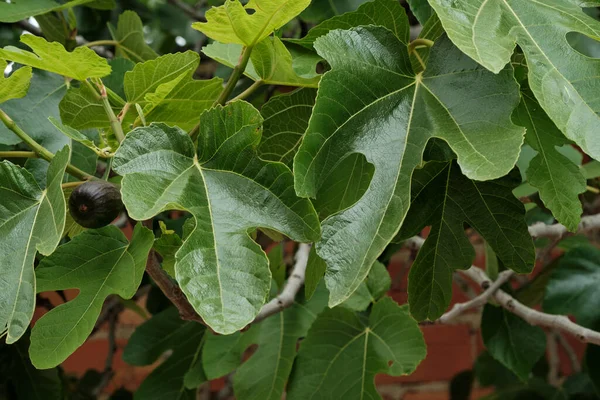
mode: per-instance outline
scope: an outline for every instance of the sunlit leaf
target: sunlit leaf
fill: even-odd
[[[238,0],[226,0],[224,5],[212,8],[206,12],[207,22],[196,22],[191,26],[212,39],[224,43],[235,43],[247,46],[253,46],[267,37],[275,30],[280,28],[299,14],[310,4],[310,0],[250,0],[245,6]]]
[[[6,343],[13,343],[20,338],[28,327],[33,314],[35,304],[36,282],[34,271],[36,250],[45,255],[51,254],[59,243],[64,228],[66,208],[61,186],[63,176],[69,157],[69,149],[65,148],[56,154],[48,170],[45,190],[41,190],[32,175],[24,169],[6,161],[0,162],[0,197],[2,201],[0,207],[0,265],[4,266],[0,282],[0,332],[6,331]]]
[[[33,364],[40,369],[49,368],[59,365],[85,341],[93,329],[105,299],[112,294],[117,294],[123,298],[128,299],[134,295],[140,283],[145,269],[146,259],[153,240],[152,232],[138,224],[134,230],[131,243],[119,229],[112,225],[98,230],[88,230],[78,235],[69,242],[61,246],[51,255],[43,260],[36,270],[38,284],[37,291],[42,292],[76,288],[80,291],[75,299],[53,309],[38,320],[32,331],[30,353]]]
[[[298,75],[294,67],[294,60],[290,52],[278,37],[272,38],[267,38],[257,44],[252,52],[250,60],[244,74],[255,81],[262,81],[266,84],[308,87],[316,88],[320,79],[319,75],[314,74],[309,79]],[[232,68],[236,66],[240,58],[242,51],[242,45],[236,44],[225,44],[216,42],[204,47],[203,52],[208,56],[219,62]]]
[[[600,40],[600,22],[585,13],[573,2],[558,0],[452,0],[430,0],[449,36],[460,49],[489,70],[499,73],[509,61],[517,44],[523,52],[527,62],[529,86],[542,107],[566,137],[574,141],[587,153],[595,158],[600,158],[600,144],[597,127],[600,123],[598,95],[600,88],[600,60],[587,57],[571,47],[567,39],[567,34],[577,32],[595,40]]]
[[[310,124],[294,161],[295,187],[299,196],[314,197],[322,189],[331,171],[352,154],[361,153],[375,168],[369,187],[357,202],[323,221],[323,234],[316,251],[327,263],[326,283],[331,293],[330,306],[339,304],[349,297],[367,275],[372,264],[393,237],[404,220],[410,204],[410,179],[413,171],[422,161],[422,154],[429,139],[435,137],[444,139],[458,156],[458,162],[464,174],[472,179],[485,180],[506,175],[515,165],[523,139],[524,129],[513,125],[509,117],[519,101],[518,88],[510,66],[496,74],[488,72],[464,55],[445,37],[440,38],[433,47],[425,72],[415,75],[411,67],[406,45],[386,28],[368,26],[345,31],[333,31],[316,41],[315,48],[333,67],[322,79]]]
[[[4,59],[51,72],[82,81],[86,79],[95,77],[99,78],[110,74],[111,69],[106,60],[98,55],[92,50],[86,47],[80,47],[71,52],[66,51],[64,47],[59,43],[55,42],[47,42],[44,38],[32,35],[22,35],[21,42],[30,47],[34,52],[27,51],[14,47],[10,46],[0,49],[0,59]]]
[[[26,96],[32,76],[32,71],[31,67],[23,67],[12,73],[8,78],[4,76],[4,73],[0,74],[0,103],[3,103],[9,100],[21,98]],[[6,61],[0,60],[0,71],[4,71],[7,65]]]
[[[293,178],[289,169],[282,164],[264,162],[256,156],[255,150],[260,140],[262,117],[249,103],[235,102],[228,106],[214,108],[201,115],[197,154],[191,139],[184,131],[161,124],[156,124],[130,132],[116,154],[113,165],[116,172],[124,176],[122,183],[123,200],[131,216],[138,220],[145,220],[165,210],[176,209],[189,211],[195,218],[196,226],[176,255],[176,277],[182,289],[196,310],[215,331],[225,334],[241,329],[254,318],[265,301],[271,284],[267,256],[248,234],[257,227],[267,228],[284,234],[297,241],[311,242],[319,238],[319,223],[311,203],[297,198],[293,191]]]

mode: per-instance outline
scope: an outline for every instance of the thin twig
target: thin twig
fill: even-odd
[[[283,290],[279,295],[263,306],[260,312],[252,323],[257,323],[272,315],[280,312],[289,307],[294,303],[296,294],[298,293],[304,283],[307,264],[311,246],[308,244],[301,243],[296,254],[296,261],[291,274]]]
[[[54,158],[54,154],[49,151],[21,129],[5,112],[0,109],[0,121],[10,130],[18,136],[21,140],[27,144],[29,148],[35,152],[39,157],[49,162]],[[66,172],[73,176],[82,180],[87,180],[98,179],[93,176],[86,173],[68,162],[66,168]]]
[[[189,302],[177,284],[176,285],[161,267],[157,255],[154,250],[151,250],[146,265],[146,271],[165,295],[175,306],[179,311],[180,317],[184,320],[197,322],[206,325],[202,318],[198,315],[193,307]]]
[[[442,315],[437,322],[442,323],[448,323],[450,322],[459,315],[470,309],[476,308],[485,305],[495,292],[498,289],[511,278],[514,273],[513,271],[504,271],[498,275],[498,279],[492,283],[492,281],[488,280],[481,283],[481,287],[485,290],[480,295],[464,303],[458,303],[453,306],[451,310]]]
[[[120,311],[112,310],[109,320],[108,341],[108,351],[104,371],[102,372],[100,381],[94,389],[93,393],[96,397],[100,395],[108,385],[114,374],[113,368],[112,367],[115,354],[117,350],[116,339],[116,335],[117,323]]]
[[[529,227],[529,232],[532,237],[537,238],[561,239],[570,233],[564,225],[560,224],[547,225],[542,222],[539,222]],[[600,214],[583,216],[578,227],[576,234],[580,234],[591,230],[600,228]]]
[[[581,372],[581,365],[578,357],[575,351],[564,335],[560,332],[555,330],[554,333],[558,341],[558,342],[565,351],[570,361],[572,368],[572,373],[575,374]]]
[[[573,335],[582,342],[600,345],[600,333],[579,325],[573,322],[567,317],[563,315],[554,315],[541,312],[528,307],[523,304],[507,293],[500,289],[494,292],[493,297],[502,307],[520,317],[533,326],[538,326],[559,330]],[[483,270],[477,267],[473,266],[466,271],[462,272],[480,285],[489,281],[489,278]]]
[[[549,368],[548,375],[548,383],[551,385],[556,387],[559,386],[560,360],[558,349],[557,339],[553,331],[546,333],[547,339],[547,351]]]

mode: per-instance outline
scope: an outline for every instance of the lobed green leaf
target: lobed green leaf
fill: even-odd
[[[262,118],[256,109],[246,102],[235,102],[226,107],[216,107],[201,115],[197,154],[191,139],[184,131],[161,124],[136,129],[128,134],[114,158],[114,170],[124,176],[122,186],[123,200],[131,216],[138,220],[148,219],[165,210],[177,209],[190,212],[196,220],[195,228],[176,255],[176,277],[182,289],[198,313],[217,332],[227,334],[242,328],[255,317],[264,303],[271,285],[271,276],[266,255],[248,234],[259,226],[282,233],[297,241],[311,242],[319,238],[319,222],[310,201],[298,199],[293,192],[293,178],[289,169],[282,164],[264,162],[257,157],[256,148],[260,139]]]
[[[450,2],[446,0],[430,0],[430,4],[434,8],[450,38],[460,49],[489,70],[498,73],[509,63],[516,45],[523,51],[527,62],[529,86],[543,109],[567,138],[571,139],[593,158],[600,158],[600,143],[597,139],[597,127],[600,122],[600,105],[597,94],[600,90],[600,60],[591,58],[573,49],[567,39],[567,34],[575,32],[596,40],[600,40],[600,22],[583,12],[577,3],[586,3],[579,1],[549,0],[458,0]]]
[[[105,299],[112,294],[116,294],[126,299],[133,297],[143,277],[147,257],[153,241],[152,232],[138,224],[134,230],[131,243],[118,228],[112,225],[98,230],[88,230],[78,235],[42,261],[36,271],[38,283],[37,292],[63,290],[75,288],[79,289],[79,293],[75,299],[53,309],[38,320],[32,331],[31,339],[30,356],[33,364],[40,369],[50,368],[60,364],[84,342],[92,331],[102,308]]]
[[[48,169],[46,180],[46,189],[42,190],[28,171],[7,161],[0,162],[0,197],[3,201],[0,210],[0,263],[3,267],[3,276],[0,282],[0,332],[6,332],[6,342],[10,344],[16,342],[26,331],[33,315],[35,305],[36,281],[34,270],[34,262],[37,250],[44,255],[50,255],[55,249],[61,240],[65,222],[66,206],[61,187],[62,180],[69,157],[69,148],[64,148],[56,154]]]
[[[30,47],[34,52],[26,51],[12,46],[8,46],[0,50],[0,59],[4,59],[51,72],[81,81],[91,78],[100,78],[110,74],[111,69],[106,60],[98,55],[92,50],[86,47],[79,47],[72,52],[68,52],[60,43],[54,42],[47,42],[44,38],[32,35],[22,35],[21,42]]]
[[[310,4],[310,0],[250,0],[245,6],[238,0],[226,0],[222,6],[212,8],[206,12],[207,22],[196,22],[191,26],[212,39],[224,43],[234,43],[246,46],[253,46],[267,37],[275,30],[280,28],[299,14]]]
[[[397,232],[405,218],[410,204],[410,179],[414,169],[422,162],[422,154],[429,139],[437,137],[446,141],[458,156],[458,162],[464,174],[472,179],[485,180],[506,175],[515,165],[523,140],[524,130],[511,123],[510,116],[519,101],[518,88],[509,66],[497,75],[488,72],[464,55],[445,37],[439,39],[431,51],[426,71],[417,75],[413,73],[406,45],[386,28],[369,26],[343,31],[335,30],[316,40],[315,49],[332,65],[332,70],[323,76],[310,124],[294,161],[295,189],[300,196],[315,197],[324,186],[331,172],[353,154],[360,153],[375,167],[369,186],[358,201],[323,221],[323,234],[316,251],[327,263],[326,283],[331,293],[330,306],[338,305],[351,295],[367,275],[372,264]]]

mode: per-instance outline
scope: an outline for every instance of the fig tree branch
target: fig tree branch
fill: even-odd
[[[272,315],[276,314],[293,305],[296,296],[304,284],[307,264],[311,246],[308,244],[301,243],[296,253],[294,266],[285,286],[281,293],[279,295],[263,306],[260,312],[252,323],[257,323]]]
[[[529,232],[533,238],[541,238],[560,239],[570,233],[564,225],[560,224],[547,225],[541,222],[529,226]],[[600,214],[583,216],[578,227],[576,234],[580,234],[595,229],[600,229]]]
[[[513,276],[514,272],[509,270],[500,273],[497,280],[492,282],[489,278],[487,281],[481,283],[481,287],[485,290],[481,294],[467,302],[454,304],[451,310],[442,315],[437,322],[442,323],[448,323],[455,319],[459,315],[468,310],[479,307],[484,306],[497,290]]]
[[[175,306],[178,310],[181,318],[188,321],[194,321],[206,325],[202,318],[198,315],[177,284],[176,285],[161,267],[156,252],[151,250],[147,260],[146,271],[160,289],[165,295]]]
[[[506,310],[520,317],[531,325],[554,329],[573,335],[579,340],[585,343],[591,343],[596,345],[600,345],[600,333],[579,325],[573,322],[567,317],[563,315],[554,315],[541,312],[526,306],[501,289],[497,289],[492,296],[495,301]],[[489,284],[490,279],[484,271],[477,267],[473,266],[462,273],[466,275],[479,285]]]

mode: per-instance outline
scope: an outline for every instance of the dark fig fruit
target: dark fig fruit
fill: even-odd
[[[73,190],[69,198],[69,211],[74,220],[80,225],[87,228],[96,229],[106,226],[116,219],[123,209],[123,205],[120,192],[118,187],[106,181],[90,181],[78,186]]]

